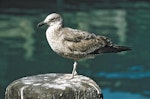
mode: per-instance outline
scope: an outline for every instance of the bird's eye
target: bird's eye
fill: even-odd
[[[56,18],[52,18],[51,20],[50,18],[50,21],[54,21],[55,19]]]

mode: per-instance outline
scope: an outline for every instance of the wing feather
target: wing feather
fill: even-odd
[[[65,34],[64,38],[65,42],[65,44],[67,44],[69,49],[72,51],[74,51],[88,53],[94,52],[96,50],[100,48],[102,48],[106,46],[111,46],[112,44],[110,40],[104,36],[97,36],[94,34],[89,33],[85,31],[78,30],[69,28],[64,28],[66,29],[62,30],[63,34]]]

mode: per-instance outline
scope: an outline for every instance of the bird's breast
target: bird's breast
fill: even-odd
[[[46,37],[49,44],[53,51],[59,54],[60,53],[64,53],[68,51],[66,47],[65,47],[63,43],[63,39],[62,36],[59,36],[54,33],[56,32],[46,32]]]

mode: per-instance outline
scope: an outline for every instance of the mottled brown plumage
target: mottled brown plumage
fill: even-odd
[[[38,24],[38,26],[42,26],[44,24],[50,25],[49,26],[46,32],[46,36],[49,44],[53,50],[53,51],[62,56],[68,58],[73,59],[75,60],[74,67],[72,74],[72,76],[73,78],[76,73],[76,65],[77,65],[76,61],[81,59],[84,58],[95,57],[93,56],[98,55],[102,53],[116,53],[118,52],[130,50],[130,48],[123,46],[121,46],[113,45],[111,41],[107,37],[103,36],[95,35],[95,34],[84,31],[79,30],[65,27],[63,27],[63,20],[61,16],[59,14],[53,13],[46,17],[46,19],[42,22]]]

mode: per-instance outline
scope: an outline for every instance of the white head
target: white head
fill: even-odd
[[[39,23],[38,26],[39,27],[45,24],[49,25],[50,27],[53,26],[58,25],[62,26],[62,21],[63,21],[62,17],[58,14],[57,13],[53,13],[49,15],[45,18],[45,20]]]

